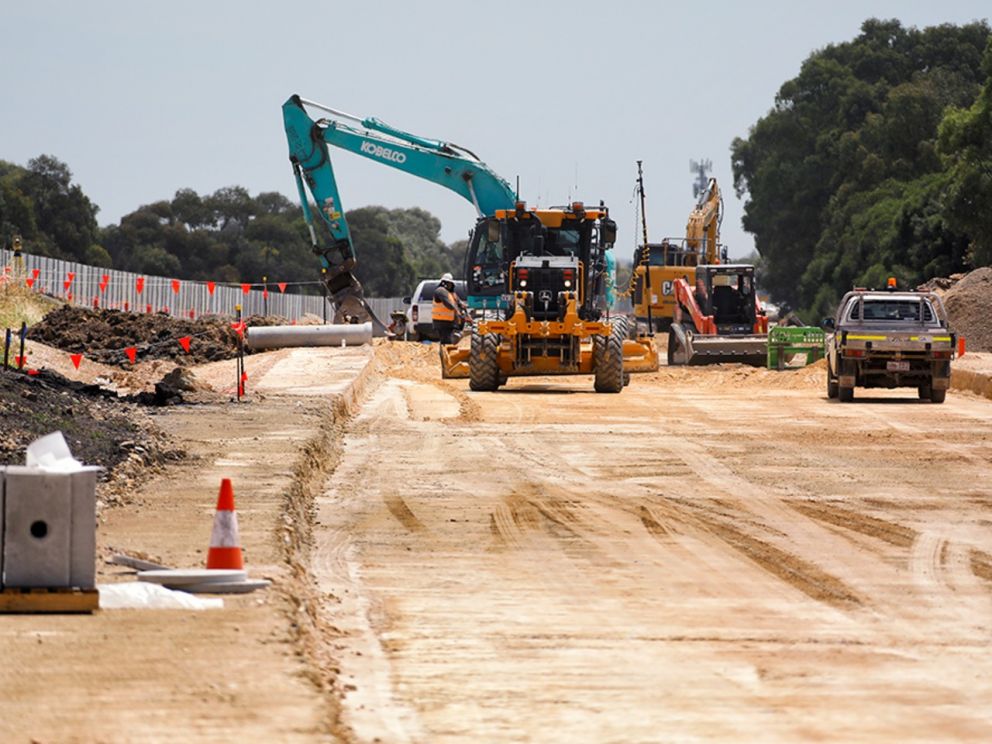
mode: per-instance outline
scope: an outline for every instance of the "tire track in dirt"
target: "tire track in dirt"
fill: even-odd
[[[536,450],[531,441],[532,433],[519,433],[507,446],[514,450],[514,460],[528,460],[553,474],[555,481],[570,483],[570,493],[581,494],[582,498],[601,507],[600,515],[610,510],[625,512],[637,518],[648,532],[656,538],[671,534],[662,524],[679,524],[682,532],[688,531],[711,542],[717,541],[749,559],[764,571],[816,600],[842,609],[863,604],[863,599],[841,580],[795,554],[777,547],[767,540],[748,533],[736,526],[743,522],[749,525],[753,531],[775,536],[784,536],[783,532],[752,518],[750,512],[732,511],[732,503],[723,499],[706,499],[706,505],[686,500],[657,498],[650,495],[657,490],[631,483],[631,488],[643,492],[642,498],[630,503],[589,492],[583,475],[575,473],[566,463],[556,466],[533,454]],[[597,531],[616,534],[617,529],[595,530],[585,523],[582,528],[588,535]],[[651,507],[661,507],[665,515],[663,522],[653,511]],[[545,511],[545,515],[557,522],[554,511]]]
[[[411,427],[410,413],[400,383],[386,379],[376,386],[366,398],[361,410],[348,421],[342,436],[346,441],[346,447],[316,503],[318,526],[311,561],[311,568],[324,595],[321,614],[335,619],[335,666],[342,705],[346,713],[337,732],[347,741],[374,741],[407,742],[420,740],[420,726],[415,712],[395,698],[391,664],[372,618],[383,614],[365,588],[354,536],[349,530],[334,527],[332,512],[348,509],[353,484],[367,481],[364,474],[377,472],[391,452],[383,443],[381,422],[388,419],[392,430]],[[398,494],[387,494],[381,499],[393,517],[409,531],[411,524],[422,524],[407,506],[408,517],[397,502]],[[347,660],[355,654],[362,658],[361,677],[355,677]]]

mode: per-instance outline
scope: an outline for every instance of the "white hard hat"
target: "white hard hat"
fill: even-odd
[[[440,279],[441,282],[454,282],[453,277],[451,273],[447,272],[448,273],[444,273]]]

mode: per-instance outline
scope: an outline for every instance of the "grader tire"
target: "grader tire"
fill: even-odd
[[[474,391],[494,391],[498,389],[500,382],[500,372],[497,361],[499,342],[497,334],[481,334],[473,332],[471,339],[470,357],[469,362],[470,389]]]
[[[627,332],[626,323],[615,323],[609,337],[594,339],[594,356],[595,364],[594,371],[595,377],[594,388],[597,393],[620,393],[624,386],[623,353],[623,342]]]

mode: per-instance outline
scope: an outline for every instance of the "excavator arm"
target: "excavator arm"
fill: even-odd
[[[720,263],[719,244],[723,205],[721,193],[715,178],[710,178],[706,187],[700,194],[696,205],[689,216],[686,228],[686,247],[697,252],[700,263],[715,264]]]
[[[289,152],[304,217],[309,229],[313,250],[321,259],[327,285],[337,308],[335,322],[366,313],[375,319],[364,300],[360,284],[352,272],[357,264],[357,256],[342,205],[327,146],[337,147],[448,188],[472,203],[480,217],[514,207],[515,195],[511,186],[466,148],[404,132],[374,118],[359,118],[293,95],[282,107]],[[317,109],[331,116],[314,120],[306,108]]]

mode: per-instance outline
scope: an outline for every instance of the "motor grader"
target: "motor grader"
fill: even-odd
[[[658,357],[652,340],[646,337],[628,338],[628,320],[621,316],[609,317],[605,297],[606,252],[616,240],[616,227],[604,206],[587,210],[580,201],[564,208],[530,209],[521,201],[511,210],[496,210],[493,216],[478,221],[467,256],[466,274],[470,304],[478,311],[468,342],[441,347],[442,376],[468,378],[473,391],[495,391],[511,377],[546,375],[594,375],[596,392],[619,393],[628,382],[632,373],[658,369]]]

